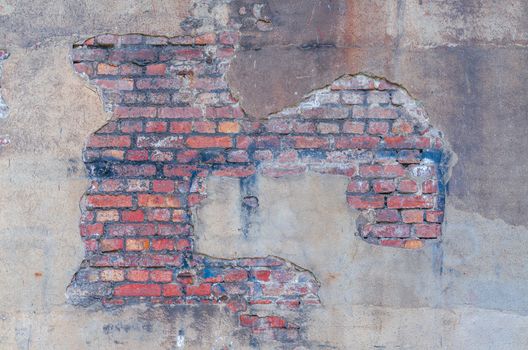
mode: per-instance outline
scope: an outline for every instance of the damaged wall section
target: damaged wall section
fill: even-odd
[[[425,242],[438,239],[441,235],[449,153],[440,133],[428,124],[424,111],[403,89],[386,81],[361,75],[347,75],[306,97],[299,105],[269,116],[267,120],[259,121],[247,115],[230,92],[225,75],[240,39],[237,30],[190,37],[154,37],[138,35],[100,35],[75,46],[72,52],[74,67],[100,89],[104,101],[113,114],[113,119],[90,137],[83,155],[92,183],[82,202],[81,235],[86,247],[86,257],[67,291],[72,302],[83,305],[99,302],[111,306],[134,303],[161,304],[223,304],[239,315],[240,326],[252,328],[256,336],[270,336],[276,340],[289,342],[302,340],[302,310],[319,304],[317,277],[300,267],[276,257],[222,260],[195,253],[191,209],[206,197],[206,176],[234,177],[246,182],[256,176],[284,177],[309,172],[347,176],[351,182],[341,199],[362,213],[356,231],[366,242],[394,247],[421,248]],[[252,314],[251,306],[270,305],[270,313],[264,317]],[[277,309],[295,312],[287,319],[277,316]]]

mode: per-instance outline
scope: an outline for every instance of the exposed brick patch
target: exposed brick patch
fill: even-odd
[[[369,243],[412,249],[421,248],[425,241],[440,238],[445,196],[444,175],[449,154],[439,132],[429,126],[422,110],[399,86],[362,75],[347,75],[306,97],[299,105],[269,116],[267,120],[257,121],[246,115],[230,92],[224,77],[239,37],[235,31],[209,33],[198,37],[160,38],[141,36],[100,36],[75,46],[72,55],[75,69],[100,88],[107,104],[112,106],[113,120],[89,137],[83,156],[93,183],[82,202],[81,236],[86,245],[86,259],[69,288],[70,300],[82,304],[97,301],[113,306],[140,302],[151,304],[222,304],[238,314],[241,327],[248,327],[256,334],[269,334],[279,341],[294,342],[299,339],[299,326],[276,315],[258,316],[251,313],[251,305],[271,304],[277,309],[299,310],[319,304],[317,280],[313,274],[276,257],[223,260],[195,254],[191,209],[206,197],[205,179],[210,175],[246,178],[259,174],[275,177],[297,175],[308,171],[347,176],[351,180],[342,200],[361,212],[357,234]]]

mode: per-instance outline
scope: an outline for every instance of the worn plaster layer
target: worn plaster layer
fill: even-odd
[[[421,28],[413,33],[406,31],[399,36],[402,40],[418,42],[420,47],[405,49],[399,61],[392,54],[396,47],[389,34],[385,46],[379,44],[393,22],[384,11],[374,10],[369,4],[384,5],[385,1],[354,1],[351,6],[360,14],[348,17],[363,26],[340,30],[352,38],[364,38],[355,49],[341,50],[349,55],[330,55],[319,58],[314,54],[283,56],[286,50],[275,53],[284,61],[299,62],[280,72],[291,84],[267,101],[275,111],[295,102],[281,100],[296,92],[299,97],[312,88],[302,78],[307,71],[318,73],[310,84],[316,88],[340,75],[327,71],[337,67],[346,71],[369,71],[403,83],[413,95],[425,102],[434,124],[445,131],[466,170],[453,177],[452,189],[458,179],[466,179],[466,195],[460,182],[457,196],[465,200],[455,204],[468,210],[460,211],[448,205],[444,246],[456,251],[458,263],[451,266],[456,274],[474,281],[476,295],[467,292],[462,305],[430,308],[401,308],[349,304],[351,312],[336,310],[324,319],[333,326],[327,332],[316,326],[316,338],[336,347],[351,342],[359,347],[477,349],[524,349],[526,342],[527,318],[519,313],[526,305],[522,295],[514,296],[525,279],[526,229],[507,225],[501,219],[490,220],[470,212],[476,208],[486,216],[521,222],[526,217],[516,215],[524,201],[522,176],[526,161],[521,137],[515,148],[511,138],[524,130],[526,49],[515,39],[525,35],[526,2],[522,1],[480,2],[432,2],[406,1],[405,21]],[[20,2],[5,0],[2,4],[0,45],[13,55],[5,62],[1,85],[11,115],[0,126],[16,140],[2,150],[0,157],[0,220],[2,244],[0,251],[0,278],[9,288],[2,288],[0,306],[0,346],[9,349],[64,349],[175,348],[179,329],[169,329],[175,322],[162,318],[154,323],[152,337],[142,308],[120,313],[80,311],[65,305],[64,290],[85,254],[78,234],[79,200],[87,185],[80,156],[85,138],[107,119],[99,99],[69,67],[68,53],[82,26],[82,37],[108,31],[122,33],[134,31],[172,35],[184,17],[167,10],[165,20],[152,20],[161,14],[148,12],[152,2],[122,1],[110,9],[107,3],[90,1],[85,8],[81,2],[39,0]],[[259,71],[267,71],[267,86],[264,90],[255,78],[250,89],[237,89],[247,97],[256,86],[262,99],[268,88],[281,88],[269,68],[280,69],[278,64],[267,66],[268,59],[255,61],[255,57],[264,57],[264,48],[258,56],[249,56],[245,78],[250,79]],[[187,348],[204,349],[233,341],[234,347],[247,339],[236,336],[226,340],[231,326],[226,322],[219,333],[214,326],[201,333],[216,339],[199,341],[190,336],[185,343]],[[482,27],[492,32],[500,31],[507,34],[494,37],[494,44],[486,40],[460,42],[467,33],[482,33]],[[420,40],[433,21],[437,35],[430,49],[427,40]],[[379,285],[389,293],[403,284],[396,277]],[[486,10],[487,15],[471,22],[462,12],[477,11]],[[471,67],[479,67],[477,77],[462,82]],[[447,9],[425,17],[422,9],[443,7]],[[462,289],[460,282],[454,282],[447,291],[453,294]],[[299,36],[307,32],[306,21],[299,21],[302,29],[295,32]],[[369,38],[375,39],[378,47],[369,49]],[[448,30],[453,33],[450,40],[440,37]],[[376,26],[365,25],[366,19],[375,19]],[[474,141],[462,144],[462,138],[472,136]],[[501,203],[495,204],[488,198],[503,198]],[[501,190],[510,195],[511,201],[504,200]],[[478,111],[474,107],[477,100],[483,104]],[[457,230],[450,230],[456,216]],[[185,334],[199,334],[185,327]],[[174,2],[158,2],[169,8]],[[128,4],[130,11],[119,4]]]
[[[528,186],[522,179],[528,162],[525,152],[528,142],[523,133],[526,127],[528,88],[524,82],[528,79],[527,65],[528,3],[519,1],[453,1],[447,2],[425,1],[380,1],[360,0],[323,2],[307,1],[269,1],[259,12],[261,17],[270,19],[273,30],[260,30],[251,10],[240,16],[242,23],[241,49],[231,68],[231,84],[239,93],[242,106],[252,115],[261,116],[294,104],[306,93],[342,74],[350,72],[365,72],[399,82],[409,90],[412,96],[423,102],[433,124],[445,132],[454,152],[464,159],[454,170],[451,194],[457,197],[459,206],[470,211],[476,211],[490,218],[501,218],[513,224],[528,224],[528,218],[522,214]],[[236,14],[240,8],[252,8],[254,1],[237,1],[232,3]]]

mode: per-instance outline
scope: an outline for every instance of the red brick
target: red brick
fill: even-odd
[[[404,135],[411,134],[414,130],[414,126],[411,122],[402,120],[396,120],[393,125],[392,128],[392,132],[395,134],[400,134]]]
[[[414,148],[421,149],[430,148],[430,139],[426,137],[412,136],[393,136],[384,138],[385,144],[387,148],[406,148],[410,149]]]
[[[148,160],[148,151],[146,150],[130,150],[126,152],[126,159],[130,161],[143,161]]]
[[[85,250],[88,251],[96,251],[97,249],[98,241],[95,239],[86,239],[88,240],[84,240]]]
[[[117,107],[114,111],[114,115],[120,118],[151,118],[156,117],[156,107]]]
[[[192,246],[191,241],[188,239],[179,239],[176,244],[176,249],[179,251],[191,250]]]
[[[290,121],[289,120],[281,119],[270,119],[264,125],[267,131],[273,133],[286,134],[290,133],[292,129],[292,125]]]
[[[170,125],[170,132],[173,133],[190,133],[192,129],[192,123],[190,122],[171,122]]]
[[[186,145],[192,148],[227,148],[232,147],[232,139],[227,136],[190,136],[186,141]]]
[[[239,320],[240,318],[240,326],[245,327],[256,327],[259,323],[260,320],[258,316],[254,315],[246,315],[242,314],[244,315],[240,315]]]
[[[115,269],[106,269],[101,271],[100,275],[100,279],[103,281],[112,282],[117,282],[124,281],[125,277],[124,272],[123,270]]]
[[[422,192],[427,194],[436,193],[437,193],[438,188],[438,184],[437,181],[433,180],[427,180],[423,182],[422,187]]]
[[[140,222],[144,221],[144,215],[143,211],[139,210],[134,210],[136,211],[123,211],[121,214],[122,221],[127,222]]]
[[[201,117],[202,115],[201,109],[196,107],[168,107],[164,108],[161,108],[159,112],[159,118],[194,118]]]
[[[153,296],[161,296],[161,286],[157,284],[128,284],[126,285],[117,286],[114,290],[114,295],[119,296],[141,297],[142,296],[146,297]]]
[[[270,280],[271,271],[269,270],[258,270],[254,271],[255,278],[260,281],[266,282]]]
[[[404,209],[423,208],[432,208],[434,204],[433,197],[426,195],[412,195],[408,196],[392,196],[388,197],[387,204],[389,208],[393,208],[397,209],[400,208]]]
[[[213,171],[213,175],[217,176],[234,177],[246,177],[255,174],[256,170],[254,166],[247,166],[243,167],[225,167],[217,168],[219,169]]]
[[[78,73],[85,74],[90,77],[92,76],[94,72],[91,63],[75,63],[74,66],[75,71]]]
[[[103,229],[104,225],[101,223],[96,223],[94,224],[83,224],[80,226],[81,230],[81,236],[83,236],[102,235],[103,233]]]
[[[92,135],[89,139],[87,146],[96,148],[113,147],[128,147],[132,144],[129,136],[123,135],[118,136],[114,135]]]
[[[137,146],[141,148],[184,148],[183,141],[183,137],[180,135],[172,135],[168,136],[158,135],[152,135],[150,136],[138,136],[137,141]]]
[[[157,239],[152,241],[152,245],[151,246],[153,250],[174,250],[174,240],[170,239]]]
[[[241,269],[237,269],[235,270],[230,270],[226,271],[224,278],[225,283],[226,282],[235,282],[246,281],[248,278],[248,274],[246,270]]]
[[[436,238],[440,236],[441,234],[441,225],[439,224],[417,224],[413,226],[415,227],[415,233],[417,237],[422,238]]]
[[[329,140],[325,138],[320,137],[300,136],[294,136],[293,139],[295,148],[304,149],[309,148],[318,149],[323,148],[328,148],[329,146]]]
[[[194,285],[190,285],[186,286],[186,295],[191,296],[209,296],[211,293],[211,284],[201,284],[196,286]]]
[[[319,133],[324,134],[332,134],[339,133],[339,125],[334,123],[320,123],[317,125],[317,129]]]
[[[346,133],[362,134],[364,131],[365,127],[365,123],[361,122],[346,121],[343,125],[343,132]]]
[[[400,220],[400,216],[397,210],[387,209],[376,210],[376,221],[379,222],[387,222],[392,223],[401,221]]]
[[[124,246],[124,242],[123,239],[102,239],[100,243],[100,248],[102,252],[110,252],[115,251],[122,250]]]
[[[371,234],[376,237],[383,238],[405,238],[410,236],[410,225],[392,224],[367,224],[363,229],[363,235],[366,236]]]
[[[236,150],[234,151],[230,151],[228,154],[227,161],[233,163],[249,162],[249,157],[247,152],[243,150]]]
[[[117,66],[103,63],[99,63],[97,66],[97,74],[104,75],[117,75],[119,71],[119,67]]]
[[[195,121],[193,125],[193,130],[200,133],[214,133],[216,129],[216,124],[215,122],[203,121]]]
[[[150,279],[155,282],[167,283],[172,281],[172,271],[170,270],[152,270],[150,273]]]
[[[151,64],[146,67],[146,74],[149,75],[164,75],[166,71],[166,64]]]
[[[416,150],[402,150],[398,152],[398,157],[397,159],[399,163],[406,164],[415,164],[420,163],[420,151]]]
[[[138,194],[138,205],[141,207],[146,207],[169,208],[180,208],[180,203],[179,199],[175,196],[167,195],[160,195],[142,194]]]
[[[340,137],[336,138],[336,148],[339,149],[371,149],[376,148],[379,143],[379,138],[371,136],[353,136],[349,137]]]
[[[408,179],[403,179],[405,180],[401,180],[398,185],[398,191],[402,193],[415,193],[417,190],[417,185],[416,181]]]
[[[365,195],[361,196],[349,195],[348,194],[347,199],[348,204],[354,208],[359,209],[367,209],[384,208],[385,204],[384,196],[380,195]]]
[[[177,284],[165,284],[167,285],[163,285],[163,296],[168,297],[179,297],[183,295],[181,288],[181,286]]]
[[[373,188],[376,193],[390,193],[395,191],[396,187],[393,180],[376,180],[374,181],[373,182]]]
[[[155,132],[153,133],[160,132],[158,133],[165,132],[167,129],[167,122],[153,121],[151,122],[147,122],[145,127],[145,131],[148,132]]]
[[[153,191],[156,192],[166,192],[164,193],[170,192],[174,192],[175,188],[175,182],[172,180],[153,180]]]
[[[156,174],[156,169],[155,165],[151,164],[131,165],[114,165],[113,168],[116,174],[123,177],[135,177],[152,176]]]
[[[441,223],[443,220],[444,211],[439,211],[433,210],[431,211],[426,211],[426,221],[428,222],[437,223]]]
[[[369,134],[380,135],[387,135],[389,128],[389,124],[386,122],[370,122],[368,126],[368,132]]]
[[[126,242],[125,247],[127,251],[139,251],[148,250],[150,244],[148,239],[127,239]]]
[[[147,220],[150,221],[169,221],[171,217],[171,213],[169,209],[152,208],[147,210]]]
[[[360,165],[359,173],[361,176],[373,178],[380,177],[392,178],[402,176],[405,174],[405,170],[400,164],[390,165],[392,164],[385,165],[381,165],[375,164],[373,165]]]
[[[276,316],[269,316],[265,319],[267,319],[267,322],[270,328],[286,328],[286,320],[280,317]]]
[[[402,212],[401,210],[402,219],[404,223],[422,223],[423,221],[424,212],[421,210],[403,210]]]
[[[218,125],[218,132],[221,133],[235,133],[239,132],[240,128],[240,126],[238,122],[224,121],[226,122],[220,122]]]
[[[367,117],[369,118],[384,119],[394,119],[398,118],[398,114],[396,110],[392,108],[374,107],[372,107],[367,110]]]
[[[315,125],[316,124],[312,122],[300,121],[294,121],[293,124],[293,131],[296,133],[314,133],[316,129]]]
[[[127,195],[88,195],[87,200],[88,206],[93,207],[101,208],[116,207],[132,207],[132,197]]]
[[[124,133],[134,133],[141,132],[143,128],[142,122],[139,120],[121,120],[119,124],[119,129]]]
[[[151,236],[155,234],[155,226],[150,223],[131,223],[127,224],[114,224],[108,225],[108,231],[109,235],[114,236]]]
[[[147,270],[128,270],[126,276],[127,280],[135,282],[146,282],[148,279],[149,275],[149,271]]]
[[[123,78],[125,79],[115,79],[111,80],[103,79],[97,79],[93,80],[94,83],[104,89],[115,90],[122,90],[127,91],[133,90],[134,85],[134,81],[131,79],[127,79]]]
[[[197,45],[201,45],[214,44],[216,39],[216,34],[214,33],[206,33],[198,36],[194,39],[194,43]],[[225,44],[221,38],[220,41],[223,44]]]

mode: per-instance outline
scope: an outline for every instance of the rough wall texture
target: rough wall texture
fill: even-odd
[[[98,2],[42,1],[20,2],[0,1],[1,46],[12,54],[3,66],[1,94],[9,108],[9,117],[0,122],[0,135],[9,135],[10,143],[0,147],[1,188],[0,275],[5,284],[0,301],[0,347],[25,349],[118,348],[273,348],[301,346],[305,348],[523,348],[526,343],[528,301],[525,281],[526,229],[523,212],[526,190],[523,179],[527,161],[521,146],[526,122],[526,11],[525,2],[339,1],[196,2],[118,1],[111,8]],[[243,120],[255,120],[297,105],[304,112],[303,96],[332,83],[337,77],[362,72],[404,85],[413,97],[422,101],[434,125],[444,132],[458,158],[450,183],[440,241],[426,239],[423,249],[394,249],[364,242],[355,232],[378,232],[367,241],[417,247],[423,243],[412,229],[412,239],[385,236],[407,230],[365,231],[376,222],[375,208],[355,210],[345,199],[359,195],[348,190],[351,178],[361,177],[361,154],[379,154],[393,135],[382,133],[406,116],[373,121],[350,114],[345,119],[326,120],[312,131],[296,135],[293,123],[275,131],[266,129],[276,120],[320,122],[317,116],[278,116],[259,121],[259,129],[249,133]],[[217,133],[221,122],[238,122],[238,132],[223,132],[232,143],[206,150],[188,145],[190,137],[207,136],[194,129],[197,120],[210,123],[210,116],[180,119],[138,116],[142,128],[123,132],[120,117],[107,122],[129,90],[111,94],[111,84],[95,91],[74,73],[69,58],[72,42],[101,33],[144,33],[141,45],[160,53],[167,45],[162,41],[184,33],[195,39],[214,32],[217,41],[228,26],[240,24],[240,47],[223,52],[232,58],[227,79],[245,118],[214,118]],[[185,222],[194,225],[194,234],[110,237],[123,240],[124,250],[102,253],[99,244],[110,236],[111,221],[105,222],[102,235],[84,236],[87,252],[78,235],[79,214],[87,224],[91,213],[102,210],[88,205],[89,195],[108,194],[100,184],[113,179],[118,192],[138,200],[141,193],[123,191],[132,175],[90,172],[143,162],[164,163],[150,158],[156,147],[121,148],[145,160],[119,159],[119,152],[83,159],[89,164],[86,174],[81,156],[88,135],[103,136],[101,125],[118,129],[105,135],[129,136],[134,146],[150,121],[166,122],[167,131],[184,148],[160,148],[178,160],[179,151],[198,150],[194,163],[210,172],[196,193],[207,194],[198,205],[188,207],[185,181],[178,176],[166,182],[163,166],[156,165],[156,174],[134,178],[148,182],[154,206],[145,208],[142,224],[175,228],[174,212],[184,211]],[[317,279],[318,305],[293,307],[250,303],[252,292],[243,287],[242,302],[231,304],[219,294],[196,295],[206,284],[234,287],[229,270],[244,281],[239,285],[276,283],[277,272],[294,272],[297,278]],[[351,159],[340,158],[330,175],[314,152],[335,152],[336,139],[361,140],[345,132],[345,122],[365,122],[363,140],[379,140],[375,148],[362,150],[365,144],[350,146]],[[267,145],[260,150],[271,151],[273,159],[255,160],[256,149],[235,149],[247,152],[248,162],[228,161],[240,135],[255,141],[262,134],[280,139],[280,147]],[[99,294],[89,286],[111,286],[101,300],[129,303],[123,307],[69,306],[64,293],[80,263],[83,267],[70,287],[89,299]],[[259,281],[254,271],[268,268],[239,266],[244,257],[263,257],[269,254],[283,258],[267,260],[281,265],[270,269],[270,281]],[[388,197],[401,178],[368,180],[370,195]],[[142,213],[133,208],[105,210],[123,225],[134,225]],[[436,153],[413,144],[405,148],[418,150],[420,164],[440,169],[443,162]],[[146,267],[154,254],[197,263],[196,268],[166,264]],[[406,224],[406,210],[414,211],[407,219],[428,221],[419,208],[396,208],[398,212],[386,212]],[[275,177],[264,170],[284,167],[282,153],[287,163],[308,169]],[[237,169],[254,165],[254,176],[213,173],[228,164]],[[382,162],[409,170],[416,165],[398,162],[396,149],[389,147]],[[203,273],[208,263],[219,264],[221,281],[205,282]],[[298,148],[290,136],[317,137],[319,147]],[[197,44],[197,50],[211,50],[213,60],[231,43]],[[130,294],[152,283],[158,297],[141,298]],[[143,103],[167,107],[166,95],[146,95]],[[89,263],[106,256],[127,258],[108,259],[109,266],[96,268]],[[393,95],[400,87],[380,91],[360,89],[365,94]],[[177,208],[158,208],[174,201],[157,201],[161,196],[180,200]],[[430,199],[442,209],[442,185]],[[77,203],[88,186],[89,178],[94,182],[80,210]],[[130,67],[141,67],[140,75],[147,74],[147,63],[140,59]],[[98,76],[95,64],[92,78],[111,81],[115,75]],[[424,195],[424,181],[417,179],[416,195]],[[83,271],[99,280],[80,283]],[[183,296],[165,297],[162,291],[172,289]],[[356,175],[342,173],[349,160]],[[166,78],[178,73],[167,63]],[[163,184],[171,188],[174,179],[175,192],[162,192]],[[183,107],[181,96],[168,108]],[[201,300],[222,305],[185,304]],[[377,101],[385,108],[399,110],[398,106]],[[85,151],[113,149],[90,145]],[[132,269],[142,281],[129,280]],[[229,310],[248,303],[246,311]],[[105,53],[116,49],[102,42]],[[125,268],[120,262],[143,264]],[[140,77],[130,72],[123,74],[133,80]],[[120,286],[126,295],[112,295]],[[185,73],[177,79],[192,81]],[[170,45],[180,50],[183,41]],[[334,92],[331,88],[311,96]],[[169,129],[180,121],[182,129]],[[171,222],[163,221],[168,209]],[[314,163],[305,162],[310,152]],[[204,253],[227,259],[208,258]],[[230,288],[228,298],[238,293]],[[126,89],[129,83],[115,83]]]

